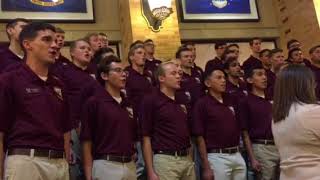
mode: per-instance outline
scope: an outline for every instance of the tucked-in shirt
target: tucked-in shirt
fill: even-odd
[[[281,172],[280,179],[289,180],[315,180],[319,179],[320,175],[320,128],[320,106],[311,104],[298,104],[296,103],[291,106],[288,117],[281,121],[272,124],[272,130],[275,142],[276,145],[279,151],[281,161],[280,164]]]
[[[89,98],[89,99],[84,106],[83,116],[82,114],[81,139],[83,141],[92,141],[93,145],[93,153],[94,157],[109,154],[119,156],[130,156],[134,154],[134,146],[137,136],[137,123],[133,116],[133,111],[131,106],[128,102],[124,96],[120,104],[106,91],[102,91]]]
[[[21,64],[20,68],[15,71],[5,73],[0,76],[0,131],[6,135],[7,145],[8,148],[34,148],[60,150],[63,151],[64,147],[64,141],[63,134],[69,131],[72,127],[68,114],[67,98],[65,98],[63,84],[56,76],[49,74],[46,81],[41,80],[26,64]]]
[[[160,90],[156,90],[150,94],[145,97],[142,103],[141,114],[142,136],[149,136],[151,139],[152,149],[156,151],[162,150],[166,150],[175,151],[185,149],[190,147],[190,134],[188,126],[187,115],[187,109],[185,105],[173,100],[164,94]]]
[[[239,116],[238,115],[240,123],[241,121],[241,126],[242,130],[247,130],[249,134],[251,140],[263,139],[264,141],[265,139],[272,140],[273,138],[271,129],[272,117],[272,102],[270,99],[266,99],[262,97],[257,96],[251,93],[249,93],[247,97],[242,100],[239,105],[239,112],[238,110]]]
[[[223,97],[223,103],[220,102],[215,98],[209,94],[208,94],[203,97],[199,99],[195,106],[193,111],[192,126],[192,134],[195,136],[203,136],[206,144],[207,149],[213,149],[233,147],[239,145],[240,135],[240,126],[235,114],[236,108],[234,98],[226,93]]]

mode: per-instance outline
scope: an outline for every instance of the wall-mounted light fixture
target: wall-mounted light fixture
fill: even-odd
[[[149,28],[150,28],[155,32],[159,32],[163,21],[164,20],[172,14],[173,12],[171,5],[171,0],[141,0],[142,9],[142,13],[147,22]]]

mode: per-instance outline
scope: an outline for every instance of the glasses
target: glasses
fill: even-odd
[[[127,73],[124,69],[120,68],[111,68],[110,71],[113,71],[120,74],[125,73],[127,76]]]

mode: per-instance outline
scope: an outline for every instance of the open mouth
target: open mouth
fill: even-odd
[[[49,55],[50,54],[54,57],[58,56],[57,55],[57,51],[55,50],[51,50],[53,51],[49,51]]]

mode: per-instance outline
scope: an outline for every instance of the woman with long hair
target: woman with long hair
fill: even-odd
[[[273,115],[273,122],[272,127],[275,143],[279,151],[281,161],[280,165],[281,171],[280,179],[284,180],[288,179],[293,180],[313,180],[320,179],[320,106],[317,102],[315,94],[315,88],[316,86],[314,76],[311,70],[305,66],[292,64],[282,69],[277,77],[274,94]]]

